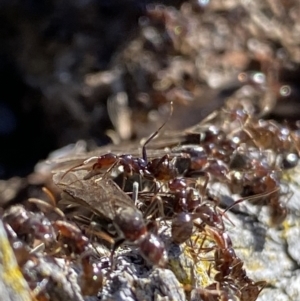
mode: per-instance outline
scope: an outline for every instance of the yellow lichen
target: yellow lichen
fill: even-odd
[[[30,291],[26,282],[18,266],[14,255],[11,247],[6,237],[1,235],[0,242],[0,260],[3,270],[2,279],[6,286],[18,296],[20,297],[20,300],[31,301],[32,299],[30,295]]]

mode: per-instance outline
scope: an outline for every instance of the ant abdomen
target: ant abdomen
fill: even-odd
[[[175,216],[172,220],[171,230],[172,238],[173,242],[179,244],[183,243],[191,237],[193,230],[193,221],[191,217],[191,214],[183,212],[176,214]]]

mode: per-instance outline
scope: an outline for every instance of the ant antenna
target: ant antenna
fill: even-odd
[[[227,212],[233,208],[233,207],[242,202],[247,200],[248,201],[255,200],[259,198],[268,196],[280,190],[280,188],[276,188],[270,191],[265,193],[261,193],[253,196],[242,198],[238,200],[237,200],[232,204],[225,209],[222,213],[221,216],[224,216],[226,212]]]
[[[161,129],[162,129],[171,118],[173,114],[173,101],[171,101],[170,104],[170,113],[168,119],[147,139],[143,145],[142,150],[142,156],[144,160],[146,163],[148,162],[146,150],[146,147],[150,141],[154,139],[159,133]]]

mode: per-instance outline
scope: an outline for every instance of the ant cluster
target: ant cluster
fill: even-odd
[[[22,293],[18,290],[18,285],[23,279],[19,276],[17,277],[17,270],[20,270],[24,278],[27,282],[30,294],[30,300],[44,301],[49,300],[83,300],[83,296],[96,295],[103,285],[102,264],[97,261],[98,255],[93,248],[90,240],[75,223],[67,220],[63,212],[58,208],[52,194],[46,188],[45,191],[50,198],[49,202],[33,198],[29,199],[26,205],[13,205],[4,210],[2,217],[3,227],[7,234],[7,238],[10,244],[18,265],[15,272],[5,269],[3,277],[10,277],[15,283],[11,288],[14,293],[22,298],[28,293],[25,289]],[[77,281],[72,280],[72,272],[73,274],[77,271]],[[9,255],[10,249],[6,245],[5,252]],[[9,300],[21,300],[16,297]],[[6,265],[11,265],[11,262],[7,262]],[[8,260],[8,256],[3,260]]]
[[[195,266],[213,254],[208,270],[211,282],[201,287],[195,284],[193,289],[202,301],[256,300],[266,283],[262,281],[256,282],[247,275],[244,263],[234,248],[227,225],[230,221],[228,212],[239,204],[250,203],[269,212],[268,226],[280,226],[287,216],[289,192],[283,189],[282,178],[286,170],[295,168],[298,164],[300,152],[300,122],[283,124],[263,117],[273,113],[278,117],[287,116],[279,109],[284,106],[292,117],[297,117],[299,91],[297,87],[299,52],[294,42],[296,29],[295,14],[299,5],[291,1],[263,2],[234,1],[233,9],[227,11],[222,1],[191,1],[178,10],[159,5],[147,7],[145,16],[140,19],[140,39],[128,46],[116,62],[125,61],[122,72],[111,71],[113,82],[111,89],[116,95],[108,98],[107,105],[110,117],[122,141],[133,135],[130,123],[139,121],[137,111],[144,107],[152,110],[165,109],[171,100],[178,108],[192,102],[197,107],[203,98],[211,112],[230,91],[231,97],[222,108],[212,113],[200,123],[184,131],[161,134],[162,126],[142,145],[136,144],[104,147],[89,153],[59,159],[54,171],[53,181],[62,194],[59,202],[50,193],[47,202],[32,198],[27,202],[2,208],[1,218],[20,270],[30,289],[33,299],[41,301],[54,300],[82,300],[87,296],[96,296],[104,290],[107,270],[113,271],[118,268],[116,263],[117,251],[121,245],[134,245],[150,267],[170,268],[170,245],[179,245],[186,251],[195,236],[200,245],[191,250]],[[86,82],[93,99],[89,104],[107,89],[107,80],[103,80],[102,87],[92,82],[100,75],[88,75]],[[220,184],[239,199],[226,206],[215,192],[215,184]],[[194,106],[185,115],[180,109],[180,122],[199,117]],[[130,119],[129,98],[137,108]],[[121,91],[123,76],[131,87]],[[208,99],[206,86],[215,91]],[[145,74],[147,84],[136,75]],[[108,259],[102,263],[98,260],[102,255]],[[285,22],[287,15],[292,18],[294,22]],[[276,32],[267,28],[277,28]],[[187,300],[190,293],[186,290]],[[265,41],[274,41],[272,45]]]
[[[260,118],[251,104],[231,99],[222,109],[216,111],[199,124],[180,133],[166,133],[154,141],[164,124],[142,145],[141,156],[129,154],[99,151],[99,156],[87,156],[81,163],[66,169],[64,162],[73,162],[70,157],[61,160],[63,168],[54,174],[53,180],[61,192],[61,200],[57,203],[49,192],[49,202],[29,198],[29,206],[15,205],[4,210],[2,220],[21,270],[37,300],[56,300],[66,295],[65,300],[71,299],[72,293],[66,288],[57,290],[57,283],[63,281],[72,285],[57,260],[63,258],[70,268],[79,271],[77,283],[83,296],[97,295],[103,286],[104,268],[115,269],[116,250],[125,243],[136,246],[142,256],[150,266],[168,268],[168,249],[171,243],[160,235],[164,224],[169,230],[169,237],[173,244],[186,246],[191,237],[197,235],[203,239],[197,255],[214,251],[214,256],[208,272],[213,276],[210,284],[198,290],[201,300],[232,300],[255,301],[266,284],[263,280],[256,282],[247,276],[242,259],[237,256],[226,227],[227,212],[239,203],[248,202],[267,207],[270,214],[270,226],[281,225],[287,214],[287,209],[284,202],[286,196],[281,190],[282,171],[295,167],[298,163],[300,147],[299,128]],[[218,197],[212,193],[212,186],[216,182],[226,186],[231,194],[238,194],[240,199],[224,209]],[[105,265],[100,263],[95,244],[112,248]],[[203,260],[203,256],[196,256],[195,261]],[[50,267],[52,273],[46,271],[46,266]],[[206,240],[211,241],[206,248]]]

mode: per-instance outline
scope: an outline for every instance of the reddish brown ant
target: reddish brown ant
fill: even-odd
[[[142,158],[132,156],[128,154],[122,155],[117,155],[110,153],[105,154],[98,157],[92,157],[84,161],[83,163],[73,167],[66,171],[62,176],[62,178],[69,172],[73,170],[84,169],[89,169],[86,167],[92,163],[92,170],[84,176],[84,180],[88,180],[101,172],[101,169],[106,169],[106,173],[116,166],[122,166],[124,170],[125,177],[130,176],[134,173],[138,174],[144,177],[149,177],[152,179],[158,177],[158,178],[163,177],[169,173],[170,173],[169,178],[173,176],[174,171],[174,167],[169,167],[170,160],[168,155],[164,156],[160,159],[155,159],[149,162],[147,156],[146,147],[159,133],[161,130],[170,119],[173,113],[173,103],[171,100],[170,104],[171,108],[169,118],[143,143],[142,150]]]
[[[61,238],[63,245],[68,247],[72,253],[70,254],[78,254],[81,268],[81,273],[80,273],[78,281],[83,295],[96,295],[102,287],[103,283],[102,266],[99,264],[92,262],[92,255],[95,253],[89,240],[82,232],[79,228],[69,222],[59,220],[54,222],[54,226],[58,233]]]
[[[141,253],[145,259],[154,264],[163,266],[167,258],[163,242],[154,234],[148,231],[142,214],[135,206],[132,200],[111,180],[102,179],[96,180],[91,179],[87,180],[82,180],[85,176],[79,170],[76,174],[72,172],[54,175],[54,181],[64,192],[74,202],[84,206],[98,216],[105,216],[111,220],[122,236],[122,238],[115,243],[114,250],[122,243],[126,240],[127,241],[136,243],[139,247]]]
[[[215,130],[215,127],[210,127],[202,133],[198,133],[199,139],[199,145],[190,144],[186,145],[182,145],[172,150],[173,153],[179,153],[183,157],[183,153],[189,161],[189,163],[184,173],[185,176],[193,176],[199,173],[205,173],[209,174],[211,178],[215,179],[222,182],[226,182],[226,176],[229,171],[227,164],[230,162],[232,153],[233,153],[237,146],[232,140],[227,139],[224,132],[220,133],[219,131]]]
[[[38,267],[40,260],[45,260],[45,264],[49,261],[53,261],[55,257],[64,257],[68,262],[75,258],[79,259],[78,266],[82,269],[78,280],[83,295],[96,294],[101,288],[103,279],[100,265],[91,261],[91,255],[95,253],[89,240],[78,227],[65,220],[64,213],[56,207],[56,202],[52,195],[47,189],[43,189],[50,199],[51,203],[46,202],[38,199],[32,198],[27,201],[34,204],[43,211],[48,212],[53,212],[61,219],[53,221],[49,219],[41,212],[33,212],[20,205],[16,205],[6,209],[3,215],[3,220],[14,251],[20,267],[27,276],[27,280],[32,282],[33,293],[37,300],[48,300],[48,288],[42,288],[37,290],[39,279],[31,278],[31,275],[27,275],[25,264],[30,261],[34,261]],[[50,274],[48,279],[46,275],[43,275],[46,287],[49,281],[51,282],[51,277],[61,276],[57,270],[57,274]],[[43,243],[35,247],[35,240],[41,240]],[[64,246],[68,246],[68,252],[66,252],[67,248]],[[61,294],[64,294],[63,288]]]
[[[81,291],[83,295],[96,295],[102,287],[103,283],[102,266],[100,263],[96,263],[92,262],[92,256],[93,254],[97,255],[92,248],[92,246],[89,240],[82,232],[79,228],[69,222],[59,220],[54,222],[54,228],[58,231],[59,235],[58,239],[62,241],[63,246],[67,246],[71,254],[77,254],[79,257],[79,259],[81,270],[78,280]]]
[[[19,237],[24,238],[27,243],[31,246],[33,246],[35,238],[41,241],[47,246],[50,246],[54,244],[56,235],[51,222],[43,213],[34,213],[25,209],[22,205],[16,205],[11,207],[10,207],[4,212],[3,219],[4,222],[10,225],[13,230]]]
[[[217,248],[215,252],[215,260],[214,267],[217,272],[214,279],[224,287],[223,283],[224,284],[228,285],[236,290],[240,300],[247,301],[255,301],[262,290],[267,283],[263,281],[255,282],[248,277],[243,267],[243,263],[241,259],[237,257],[233,248],[232,243],[230,238],[226,232],[220,232],[207,226],[206,230],[209,235],[214,239],[217,245]]]
[[[218,211],[217,206],[205,197],[206,189],[209,179],[209,175],[205,173],[203,186],[200,185],[200,178],[196,179],[195,178],[179,177],[174,178],[168,181],[162,188],[165,186],[167,195],[160,193],[152,197],[152,203],[155,198],[161,205],[165,202],[164,208],[160,206],[161,217],[171,218],[171,227],[172,239],[174,242],[179,244],[184,242],[191,237],[193,231],[194,221],[197,219],[201,220],[197,227],[203,228],[207,225],[223,230],[224,226],[222,218],[222,214]],[[165,217],[164,209],[169,207],[172,209],[168,211]]]
[[[299,151],[297,135],[297,131],[293,131],[287,126],[280,124],[273,120],[268,120],[258,119],[249,115],[245,118],[239,118],[237,119],[240,123],[239,129],[229,132],[229,136],[233,141],[237,141],[239,145],[245,143],[250,146],[254,146],[260,150],[271,150],[278,158],[280,168],[287,169],[295,167],[299,160]],[[237,113],[240,109],[236,109],[231,111]]]
[[[177,243],[182,243],[192,236],[194,220],[200,219],[201,223],[197,226],[204,228],[206,224],[211,227],[215,227],[218,229],[224,230],[224,226],[221,214],[217,211],[216,206],[214,206],[207,200],[205,200],[206,187],[210,176],[206,175],[203,187],[199,187],[199,180],[191,178],[175,178],[169,181],[168,185],[170,192],[174,194],[175,198],[173,207],[175,215],[172,220],[172,240]]]
[[[250,159],[248,156],[249,163],[250,163],[244,171],[240,172],[231,172],[229,176],[231,183],[229,186],[233,192],[239,192],[244,198],[234,203],[233,206],[247,199],[255,203],[264,204],[270,208],[271,218],[271,224],[277,225],[283,222],[287,214],[287,209],[280,199],[281,197],[281,183],[280,172],[270,166],[264,157]]]
[[[81,288],[81,291],[84,296],[92,296],[97,295],[97,294],[102,287],[103,285],[103,280],[102,267],[101,263],[93,263],[91,262],[89,257],[85,256],[84,255],[81,259],[82,271],[78,280],[79,284]]]
[[[82,233],[78,228],[68,222],[59,220],[52,222],[53,228],[41,213],[35,213],[28,211],[23,207],[19,205],[11,207],[4,212],[5,228],[17,260],[20,267],[32,289],[32,293],[35,297],[35,300],[49,300],[48,296],[49,294],[48,290],[49,282],[56,277],[60,278],[64,277],[62,271],[60,272],[57,266],[53,272],[49,273],[46,267],[45,273],[40,265],[55,265],[53,256],[49,257],[50,254],[56,257],[62,253],[57,248],[47,253],[42,247],[43,257],[40,248],[30,249],[27,244],[17,237],[30,236],[31,240],[36,239],[43,241],[46,247],[50,241],[52,246],[56,240],[56,229],[64,239],[64,242],[73,248],[72,254],[79,256],[81,271],[79,279],[79,285],[83,295],[96,294],[102,287],[102,274],[100,265],[91,262],[89,253],[93,251],[88,239]],[[27,263],[31,261],[37,268],[34,273],[28,273]],[[63,290],[68,289],[62,287],[61,290],[54,293],[62,296],[67,293]],[[45,286],[41,285],[41,281],[45,283]],[[40,276],[38,270],[42,270]]]
[[[85,236],[83,235],[81,230],[77,227],[69,222],[60,220],[58,220],[53,223],[53,225],[56,230],[58,234],[58,240],[62,242],[62,245],[65,245],[75,253],[80,254],[87,250],[87,249],[89,245],[89,239]]]

